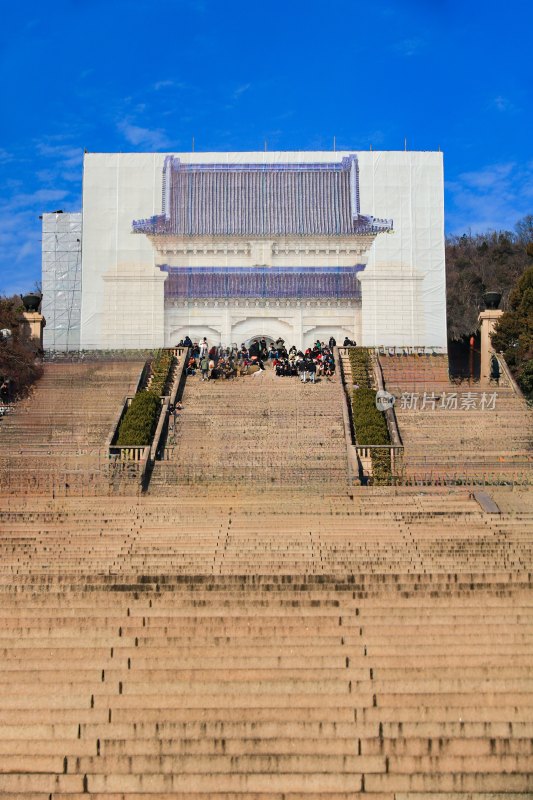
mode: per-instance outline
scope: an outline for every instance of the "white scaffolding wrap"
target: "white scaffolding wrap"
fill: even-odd
[[[82,281],[81,258],[82,213],[44,213],[42,217],[42,312],[46,321],[43,341],[45,349],[60,350],[78,350],[80,346],[81,297]]]
[[[353,338],[366,346],[424,346],[446,349],[443,177],[442,153],[426,152],[319,152],[88,154],[84,157],[81,348],[130,348],[170,346],[187,334],[226,344],[262,333],[303,345],[318,337]],[[74,340],[79,299],[74,247],[68,258],[57,249],[53,271],[51,241],[47,240],[45,257],[43,232],[43,263],[54,276],[52,323],[46,341]]]

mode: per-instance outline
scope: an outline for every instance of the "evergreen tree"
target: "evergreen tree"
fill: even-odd
[[[502,352],[508,364],[527,398],[533,401],[533,267],[530,267],[520,278],[510,294],[509,301],[509,309],[502,316],[498,322],[492,338],[493,346],[497,352]]]

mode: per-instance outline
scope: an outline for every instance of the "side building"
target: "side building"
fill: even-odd
[[[85,350],[171,346],[188,333],[194,340],[206,336],[211,343],[238,344],[258,335],[282,339],[301,348],[332,335],[340,342],[346,337],[368,346],[429,346],[446,350],[442,153],[404,152],[253,152],[249,153],[89,154],[84,157],[82,270],[80,344]]]

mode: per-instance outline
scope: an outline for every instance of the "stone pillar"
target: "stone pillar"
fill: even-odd
[[[43,349],[43,330],[46,324],[46,321],[43,315],[35,311],[24,311],[23,315],[25,322],[25,330],[27,337],[35,341],[39,348]]]
[[[490,363],[492,354],[495,352],[492,346],[490,335],[493,331],[498,320],[504,312],[498,309],[488,309],[479,313],[478,321],[480,325],[481,339],[481,363],[480,378],[482,382],[484,381],[488,382],[490,377]]]
[[[231,310],[228,306],[224,312],[222,323],[221,336],[221,344],[227,347],[232,344],[232,319]]]

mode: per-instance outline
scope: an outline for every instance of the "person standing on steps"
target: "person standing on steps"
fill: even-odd
[[[200,350],[199,354],[201,359],[204,355],[207,355],[208,348],[208,344],[205,336],[200,344]]]
[[[206,353],[200,358],[200,368],[202,377],[201,378],[202,381],[208,380],[209,360]]]
[[[329,348],[332,350],[336,345],[336,341],[334,337],[332,335],[329,340]]]

